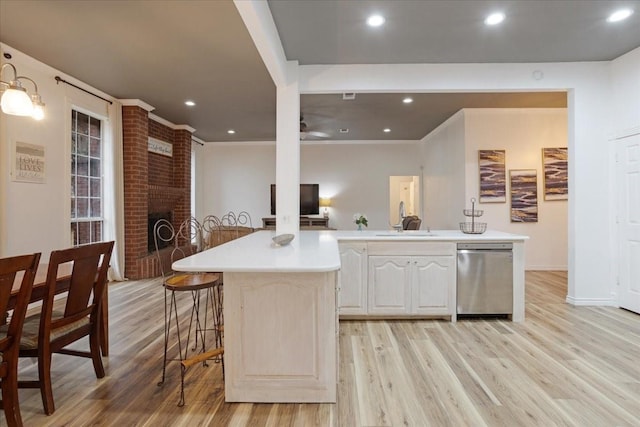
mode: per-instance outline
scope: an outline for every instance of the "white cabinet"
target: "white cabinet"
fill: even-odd
[[[339,284],[339,311],[340,315],[360,315],[367,314],[367,242],[340,242],[339,247],[341,263],[341,267],[338,278]]]
[[[411,312],[416,314],[433,315],[453,315],[453,311],[455,307],[456,274],[455,261],[454,256],[427,256],[423,257],[416,257],[411,259],[412,267],[412,300]]]
[[[369,252],[368,303],[368,314],[384,316],[446,316],[455,321],[456,281],[455,244],[440,242],[370,242],[368,246]]]
[[[374,315],[402,315],[410,312],[411,304],[411,287],[412,265],[409,257],[377,256],[369,256],[368,309],[368,313]]]

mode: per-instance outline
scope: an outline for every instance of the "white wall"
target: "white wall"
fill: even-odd
[[[270,216],[270,184],[276,183],[276,148],[274,143],[267,143],[259,145],[246,143],[241,145],[223,145],[211,143],[201,147],[197,147],[196,169],[197,173],[196,186],[196,217],[201,218],[207,215],[222,216],[230,211],[237,213],[244,210],[251,216],[254,227],[262,227],[262,222],[260,218]]]
[[[45,118],[40,122],[28,117],[10,116],[0,112],[0,256],[9,256],[38,251],[42,253],[42,258],[46,260],[51,250],[70,247],[70,183],[69,179],[70,145],[70,111],[72,106],[108,118],[108,103],[63,84],[56,84],[54,77],[58,74],[67,80],[79,83],[70,77],[4,44],[0,44],[0,50],[11,54],[13,58],[7,61],[1,56],[3,62],[10,62],[17,68],[18,74],[29,77],[36,81],[42,99],[45,104]],[[16,141],[45,146],[45,182],[41,184],[14,182],[11,176],[11,151]],[[23,84],[30,91],[34,88],[28,81]],[[11,72],[5,71],[3,78],[13,77]]]
[[[506,156],[507,190],[509,190],[509,169],[533,169],[537,170],[538,188],[538,223],[511,223],[510,218],[510,202],[507,196],[507,203],[485,203],[475,205],[485,213],[478,221],[487,222],[489,228],[521,235],[527,235],[531,238],[526,242],[526,270],[566,270],[568,258],[567,231],[567,217],[568,201],[545,201],[543,189],[542,148],[567,147],[567,117],[565,109],[465,109],[466,191],[465,197],[466,207],[471,208],[469,201],[471,197],[479,198],[478,149],[505,149]],[[460,220],[466,219],[459,215]]]
[[[321,197],[330,197],[332,205],[329,209],[330,227],[340,229],[355,229],[352,216],[357,212],[368,215],[370,229],[388,229],[389,177],[393,175],[419,175],[420,167],[419,148],[417,144],[399,144],[388,143],[384,144],[301,144],[300,183],[319,183]],[[270,217],[270,184],[275,183],[275,145],[264,145],[260,146],[245,144],[238,146],[221,145],[212,143],[198,149],[198,180],[199,184],[197,213],[199,217],[209,214],[221,215],[230,210],[245,210],[250,213],[255,226],[262,226],[261,217]]]
[[[425,213],[423,223],[433,229],[457,229],[459,225],[461,212],[465,205],[465,134],[464,119],[462,112],[458,112],[441,125],[422,140],[422,154],[424,166],[424,180],[423,203]]]
[[[640,47],[612,61],[611,65],[612,75],[614,117],[613,127],[615,136],[627,136],[640,133]]]

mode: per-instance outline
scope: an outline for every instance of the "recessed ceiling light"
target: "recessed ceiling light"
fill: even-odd
[[[387,133],[391,132],[391,129],[390,128],[386,128],[382,130],[384,131],[383,132]]]
[[[498,13],[493,13],[487,16],[485,20],[485,24],[491,26],[496,25],[502,22],[505,18],[505,14],[501,12],[496,12]]]
[[[196,105],[194,101],[190,100],[186,100],[188,101],[185,101],[185,105],[189,106],[192,107],[190,106],[194,106]]]
[[[633,14],[633,10],[631,9],[620,9],[622,10],[618,10],[610,15],[607,19],[608,22],[618,22],[628,18],[629,17]]]
[[[367,24],[372,27],[378,27],[384,24],[385,20],[385,18],[380,15],[372,15],[367,18]]]
[[[410,97],[405,97],[407,98],[404,98],[402,102],[406,104],[412,103],[413,101],[414,100]]]
[[[226,132],[229,134],[234,134],[237,132],[233,129],[230,129]]]

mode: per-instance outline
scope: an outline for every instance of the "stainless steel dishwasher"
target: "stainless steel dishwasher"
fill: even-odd
[[[504,314],[509,315],[513,313],[513,266],[512,243],[458,243],[457,248],[457,315],[493,315]]]

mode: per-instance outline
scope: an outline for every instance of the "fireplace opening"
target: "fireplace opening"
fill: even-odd
[[[150,253],[156,250],[155,244],[154,231],[154,227],[157,221],[164,219],[172,223],[172,212],[166,211],[168,212],[164,212],[148,213],[148,250]],[[161,249],[170,245],[172,241],[165,241],[159,238],[158,243],[158,248]],[[171,236],[166,236],[167,239]]]

